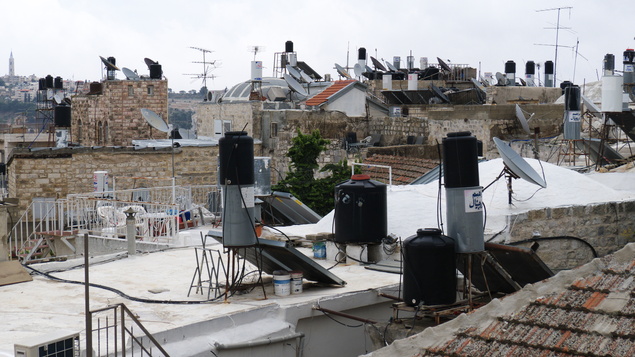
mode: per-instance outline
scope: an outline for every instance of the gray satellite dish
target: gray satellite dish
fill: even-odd
[[[495,76],[497,80],[497,84],[500,85],[505,85],[507,82],[505,75],[499,72],[497,72]]]
[[[448,64],[438,57],[437,56],[438,63],[441,68],[446,71],[450,72],[451,70],[451,69]]]
[[[336,63],[335,62],[335,67],[339,75],[348,79],[352,79],[352,78],[348,72],[338,64]]]
[[[516,116],[520,123],[524,131],[528,134],[531,134],[530,129],[527,121],[533,117],[534,113],[531,114],[529,119],[525,118],[525,116],[522,110],[518,104],[516,104],[515,107],[515,112]]]
[[[99,56],[101,60],[108,70],[120,70],[117,66],[109,61],[105,58],[101,56]]]
[[[141,113],[144,118],[149,125],[158,130],[166,133],[170,131],[168,124],[164,121],[161,117],[151,110],[145,108],[141,108]]]
[[[362,76],[363,70],[362,66],[358,63],[357,62],[354,66],[354,70],[355,76],[359,78],[360,77]]]
[[[439,87],[432,85],[430,85],[430,88],[435,95],[442,100],[447,103],[449,103],[451,102],[449,98],[441,91]]]
[[[59,105],[60,104],[64,101],[64,96],[60,93],[56,93],[52,98],[55,103],[55,104]]]
[[[303,71],[300,71],[300,74],[305,83],[309,83],[309,84],[314,82],[313,78],[312,78],[307,74]]]
[[[286,68],[287,72],[295,79],[299,81],[302,78],[300,73],[297,69],[292,66],[288,64],[287,63]]]
[[[370,58],[372,62],[376,69],[386,72],[387,70],[382,63],[375,58],[371,56],[370,57]]]
[[[292,91],[296,92],[301,95],[306,97],[308,94],[302,86],[291,76],[287,74],[283,74],[283,78],[287,83],[289,87]]]
[[[389,70],[393,72],[397,72],[398,70],[394,65],[387,61],[385,62]]]
[[[123,66],[122,71],[128,80],[139,80],[139,76],[133,71]]]
[[[373,72],[372,68],[371,68],[367,65],[365,65],[365,70],[367,73],[371,73]]]
[[[504,142],[495,136],[493,139],[498,151],[506,166],[513,174],[529,182],[545,188],[547,187],[546,182],[540,176],[523,158]]]

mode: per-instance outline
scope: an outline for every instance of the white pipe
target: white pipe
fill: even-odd
[[[268,345],[285,341],[298,338],[303,339],[305,334],[301,332],[297,332],[295,333],[267,338],[259,339],[243,342],[234,343],[226,344],[215,342],[215,347],[219,350],[227,350],[254,347]]]

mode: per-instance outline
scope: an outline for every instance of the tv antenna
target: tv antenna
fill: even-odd
[[[569,14],[572,7],[568,6],[570,7],[561,7],[545,9],[540,10],[536,10],[536,12],[552,11],[556,11],[557,9],[557,21],[555,29],[556,31],[555,53],[554,62],[554,69],[553,74],[554,80],[557,80],[556,72],[557,72],[558,47],[559,45],[559,30],[564,28],[560,26],[560,14],[561,10],[569,10]]]
[[[203,65],[203,73],[187,74],[183,74],[192,76],[192,78],[197,79],[202,79],[202,83],[204,88],[208,89],[206,82],[207,79],[213,79],[217,76],[210,74],[210,69],[216,69],[216,60],[210,61],[207,60],[206,57],[207,54],[213,52],[212,51],[197,47],[189,47],[192,49],[200,51],[202,54],[203,61],[192,61],[192,63],[197,63]]]
[[[263,46],[256,45],[254,46],[250,46],[249,48],[249,52],[252,52],[254,55],[254,61],[256,60],[256,56],[259,52],[263,52],[267,49]]]

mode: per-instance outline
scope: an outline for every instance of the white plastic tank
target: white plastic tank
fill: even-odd
[[[416,73],[409,73],[408,76],[408,90],[417,90],[418,88],[418,74]]]
[[[262,65],[262,61],[252,61],[251,64],[251,80],[254,81],[262,81],[262,71],[263,67]]]
[[[382,89],[385,90],[392,90],[392,75],[390,74],[384,74],[382,77]]]
[[[95,171],[93,175],[93,180],[94,192],[99,193],[103,193],[108,191],[108,171]]]
[[[621,112],[623,109],[623,92],[622,88],[623,82],[623,78],[620,76],[612,75],[602,77],[602,103],[601,107],[603,112]]]

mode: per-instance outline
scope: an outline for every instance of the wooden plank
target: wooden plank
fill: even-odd
[[[30,281],[34,280],[32,278],[21,264],[17,261],[6,261],[4,262],[0,262],[0,286]]]

